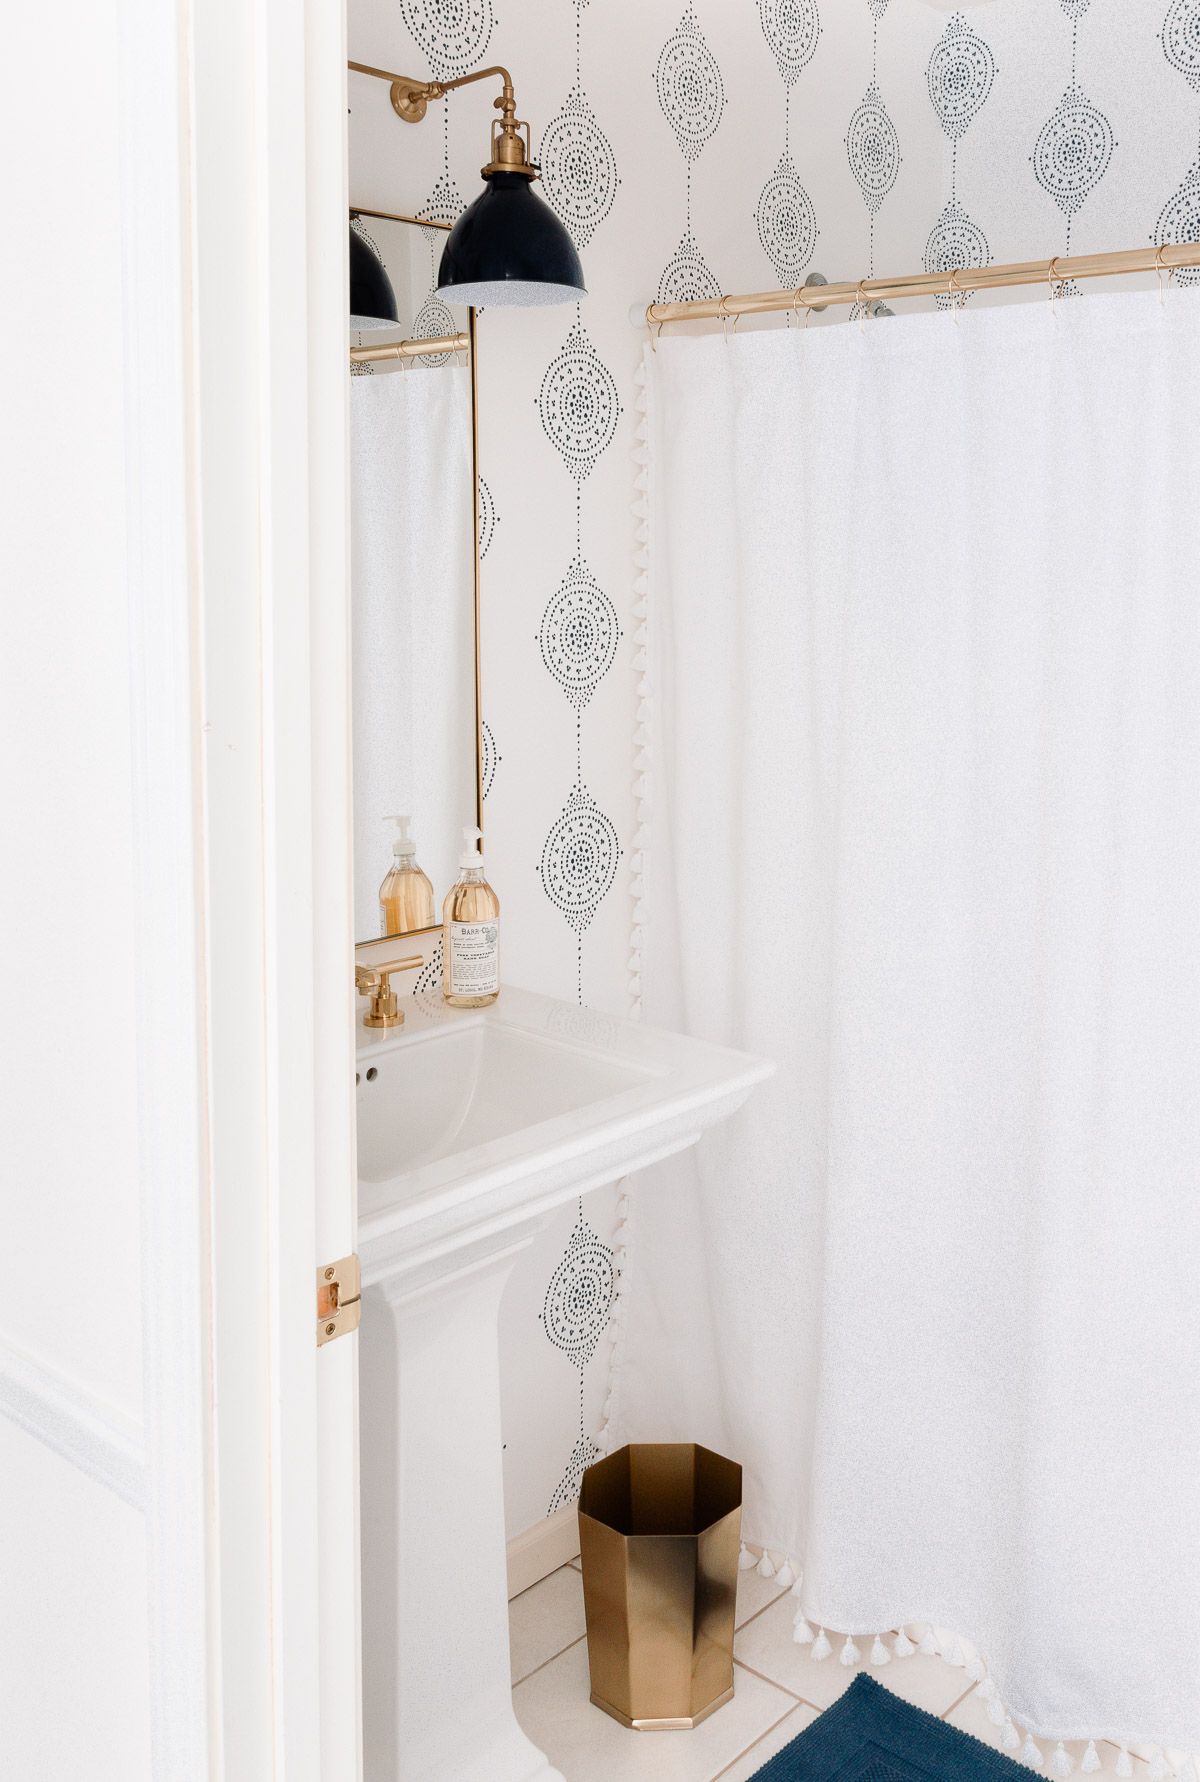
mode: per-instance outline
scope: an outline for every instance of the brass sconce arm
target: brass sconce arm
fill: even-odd
[[[520,173],[531,179],[538,177],[538,170],[532,161],[528,122],[517,118],[512,75],[502,65],[494,65],[451,80],[422,82],[381,69],[351,61],[347,66],[353,71],[363,73],[389,82],[391,103],[398,117],[409,123],[419,123],[426,115],[429,101],[439,99],[454,90],[485,79],[498,78],[502,81],[502,94],[493,101],[501,116],[492,122],[491,159],[481,171],[484,177],[496,173]]]

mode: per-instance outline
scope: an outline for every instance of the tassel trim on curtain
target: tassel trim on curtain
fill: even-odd
[[[877,1668],[918,1655],[936,1657],[963,1671],[965,1680],[974,1684],[992,1725],[999,1730],[1001,1749],[1035,1771],[1058,1778],[1106,1773],[1124,1778],[1145,1777],[1147,1782],[1200,1782],[1200,1755],[1102,1734],[1088,1740],[1050,1736],[1014,1717],[1005,1706],[996,1683],[973,1644],[950,1631],[925,1623],[911,1623],[875,1634],[853,1635],[814,1624],[799,1605],[794,1614],[792,1641],[810,1647],[810,1658],[821,1663],[835,1656],[848,1669],[866,1662]],[[741,1544],[738,1569],[753,1572],[799,1599],[803,1598],[803,1576],[789,1556]],[[1145,1767],[1134,1769],[1135,1756]],[[1099,1746],[1108,1748],[1102,1757]]]

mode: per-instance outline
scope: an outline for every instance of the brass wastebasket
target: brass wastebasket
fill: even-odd
[[[742,1467],[697,1444],[632,1444],[593,1465],[583,1475],[579,1505],[579,1524],[592,1702],[626,1726],[639,1730],[691,1729],[733,1696],[733,1652],[742,1491]]]

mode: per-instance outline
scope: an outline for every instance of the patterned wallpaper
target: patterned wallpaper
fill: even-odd
[[[643,338],[628,322],[631,304],[799,283],[814,269],[832,279],[1200,238],[1200,0],[1002,0],[950,10],[938,0],[686,0],[516,0],[349,0],[350,55],[415,74],[452,74],[500,60],[510,65],[544,170],[543,189],[581,248],[590,297],[572,308],[485,314],[479,323],[486,558],[483,570],[488,867],[502,899],[505,977],[585,1007],[596,1022],[636,1005],[639,842],[637,711],[642,671],[634,607],[633,378]],[[625,1262],[616,1189],[567,1210],[517,1268],[502,1317],[509,1528],[515,1533],[571,1498],[601,1429]],[[351,196],[360,203],[450,220],[477,189],[490,113],[489,88],[454,95],[413,131],[394,120],[383,86],[351,77]],[[830,311],[811,325],[844,325],[845,312]]]

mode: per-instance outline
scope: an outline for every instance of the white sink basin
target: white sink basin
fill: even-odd
[[[360,1203],[360,1254],[365,1282],[380,1279],[403,1259],[410,1266],[469,1241],[480,1228],[521,1222],[572,1196],[617,1178],[694,1142],[704,1127],[734,1111],[773,1066],[763,1060],[509,988],[484,1011],[454,1010],[437,999],[412,999],[404,1028],[378,1033],[360,1027],[357,1088]]]
[[[439,1025],[413,1021],[393,1046],[372,1052],[373,1083],[359,1072],[358,1119],[359,1178],[363,1184],[386,1183],[421,1166],[464,1154],[569,1114],[638,1085],[645,1074],[638,1068],[560,1043],[482,1011]]]
[[[438,999],[405,998],[406,1025],[395,1031],[358,1030],[359,1247],[363,1285],[360,1359],[364,1745],[365,1775],[418,1782],[564,1782],[519,1728],[512,1711],[509,1677],[497,1318],[501,1292],[514,1262],[554,1206],[692,1144],[706,1126],[734,1111],[773,1066],[752,1057],[597,1014],[512,988],[486,1011],[454,1011]]]

